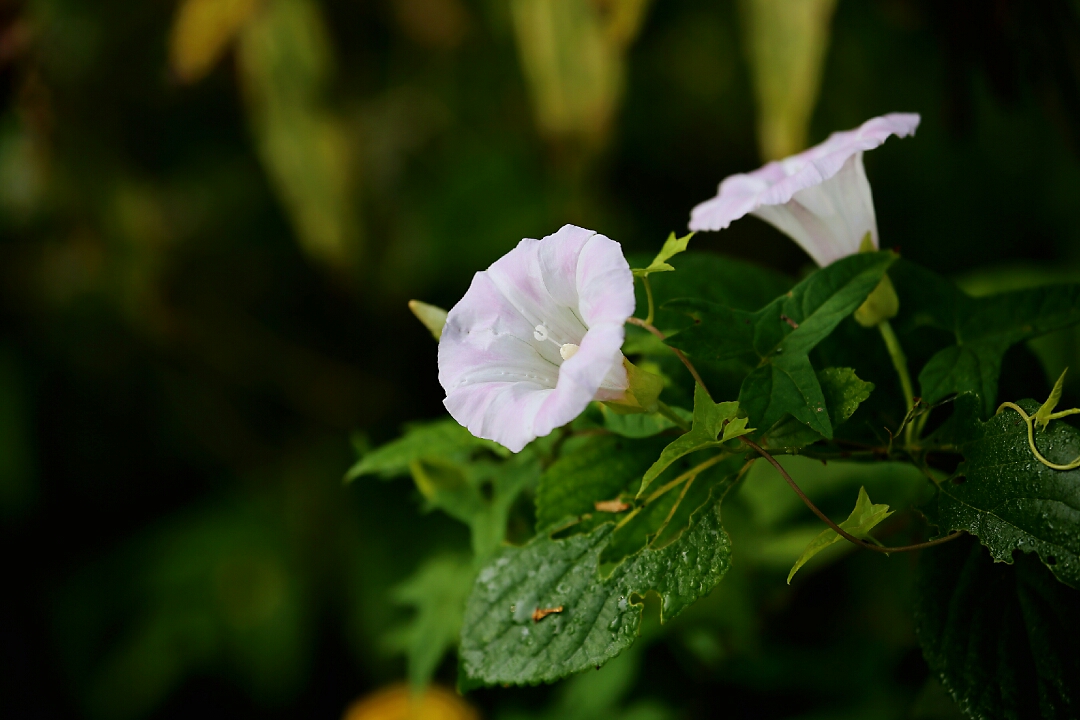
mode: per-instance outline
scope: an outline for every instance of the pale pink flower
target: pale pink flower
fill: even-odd
[[[891,135],[902,137],[913,134],[920,121],[919,114],[894,113],[869,120],[855,130],[833,133],[826,141],[797,155],[769,163],[752,173],[732,175],[721,182],[717,197],[700,204],[691,211],[690,230],[721,230],[748,213],[758,216],[791,237],[821,266],[859,251],[862,239],[869,232],[874,248],[879,247],[876,220],[870,186],[863,166],[863,152],[880,146]]]
[[[450,310],[440,340],[438,356],[439,380],[447,394],[444,404],[453,417],[477,437],[493,440],[518,453],[529,441],[545,435],[576,418],[592,400],[616,400],[622,398],[629,384],[621,350],[625,323],[635,309],[633,276],[619,244],[590,230],[568,225],[541,240],[525,239],[486,270],[477,273],[464,297]]]

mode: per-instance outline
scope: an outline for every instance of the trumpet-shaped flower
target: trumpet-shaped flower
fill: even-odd
[[[439,380],[447,394],[444,404],[454,418],[476,436],[495,441],[517,453],[529,442],[576,418],[592,400],[619,400],[627,391],[628,379],[621,352],[625,323],[635,309],[633,276],[619,244],[592,231],[569,225],[541,240],[525,239],[486,270],[477,273],[464,297],[450,310],[440,340],[438,356]]]
[[[796,155],[770,163],[752,173],[732,175],[721,182],[718,195],[692,209],[690,230],[720,230],[748,213],[758,216],[791,237],[821,266],[859,251],[863,238],[869,233],[874,248],[878,247],[878,233],[871,191],[863,163],[863,152],[878,147],[891,135],[902,137],[913,134],[921,119],[917,114],[894,113],[869,120],[855,130],[834,133],[823,143]]]

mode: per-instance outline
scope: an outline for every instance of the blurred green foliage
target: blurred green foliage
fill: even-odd
[[[881,0],[820,5],[812,36],[785,58],[798,82],[761,65],[781,27],[762,26],[775,3],[615,0],[180,0],[165,2],[5,0],[0,7],[0,524],[10,577],[2,608],[0,696],[4,717],[339,717],[348,702],[407,673],[398,650],[444,631],[427,587],[455,602],[452,561],[471,546],[469,532],[438,511],[420,517],[425,496],[406,482],[341,484],[353,429],[380,444],[410,420],[442,416],[433,342],[405,305],[414,296],[450,308],[476,272],[526,237],[542,237],[568,221],[596,229],[634,250],[654,250],[728,174],[758,167],[758,150],[812,142],[888,110],[920,111],[919,136],[867,156],[883,243],[983,294],[1079,276],[1080,14],[1072,1]],[[862,554],[836,566],[837,546],[821,553],[786,587],[783,574],[819,530],[769,469],[757,467],[723,514],[738,552],[718,589],[661,630],[650,598],[641,643],[598,673],[587,672],[555,688],[479,691],[470,697],[491,717],[705,717],[720,696],[751,718],[950,718],[955,712],[915,648],[909,595],[911,567]],[[808,263],[793,242],[750,219],[720,234],[695,236],[694,245],[795,274]],[[859,487],[894,507],[906,501],[848,467],[805,465],[800,478],[833,517],[843,517]],[[1030,343],[1051,378],[1080,359],[1075,329]],[[1039,365],[1023,352],[1005,355],[1005,367],[1046,396]],[[1080,373],[1072,373],[1062,405],[1076,406]],[[452,661],[431,668],[440,682],[454,681]],[[510,524],[532,522],[520,507],[509,507]],[[903,534],[906,520],[897,515],[882,526]]]

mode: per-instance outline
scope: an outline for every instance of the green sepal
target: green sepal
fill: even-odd
[[[854,313],[854,319],[861,325],[868,328],[875,327],[883,321],[888,320],[896,316],[899,310],[899,299],[893,286],[887,275],[886,275],[858,309]],[[871,233],[867,232],[862,239],[859,252],[862,253],[873,252],[877,250],[874,244]]]
[[[637,367],[624,357],[623,365],[627,373],[628,387],[623,396],[616,400],[609,400],[603,402],[613,412],[621,414],[646,413],[656,412],[658,405],[658,398],[664,387],[664,383],[661,377]]]
[[[899,313],[899,299],[890,278],[886,274],[877,286],[870,294],[864,302],[854,313],[854,318],[862,327],[872,328],[884,321],[894,318]]]

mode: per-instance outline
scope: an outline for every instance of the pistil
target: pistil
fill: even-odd
[[[560,355],[564,361],[568,360],[578,352],[579,346],[575,344],[571,343],[562,344],[550,337],[550,333],[547,327],[542,324],[538,324],[534,330],[534,338],[539,341],[548,341],[559,347]]]

